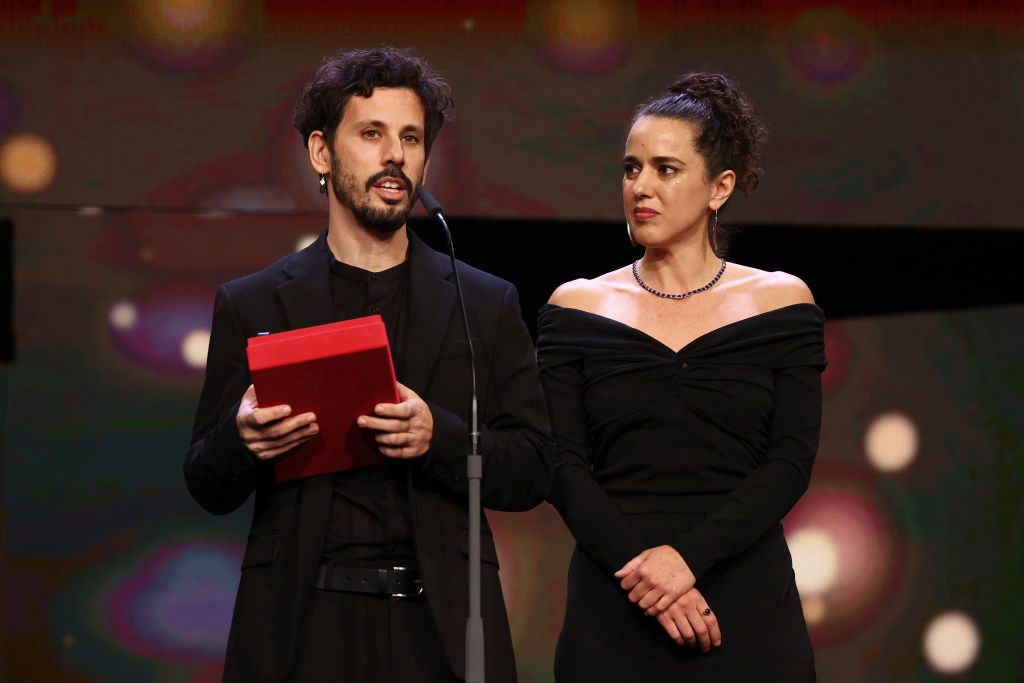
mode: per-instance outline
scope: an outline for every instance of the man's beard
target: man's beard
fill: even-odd
[[[353,175],[343,170],[337,158],[331,154],[331,181],[333,192],[340,203],[350,209],[357,221],[365,228],[382,238],[387,238],[404,225],[412,209],[415,197],[414,184],[399,168],[390,167],[370,177],[361,190],[357,180]],[[390,207],[384,208],[371,205],[367,195],[378,181],[386,177],[400,178],[405,184],[407,194],[405,198],[396,200],[382,199]]]

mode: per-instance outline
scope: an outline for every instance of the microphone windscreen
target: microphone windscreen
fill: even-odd
[[[420,200],[427,212],[435,216],[441,215],[443,212],[441,206],[429,191],[423,186],[418,186],[417,191]]]

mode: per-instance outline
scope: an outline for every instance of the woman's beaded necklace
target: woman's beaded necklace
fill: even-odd
[[[670,299],[683,299],[704,291],[709,289],[717,283],[723,274],[726,268],[726,261],[722,259],[721,264],[721,268],[711,281],[702,287],[693,290],[683,294],[669,294],[658,291],[652,288],[645,283],[639,274],[637,265],[638,261],[634,261],[632,265],[632,272],[638,284],[646,291],[659,297]]]

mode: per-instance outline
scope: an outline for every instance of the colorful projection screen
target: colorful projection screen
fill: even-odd
[[[622,142],[633,109],[683,71],[723,70],[746,86],[770,131],[762,188],[730,203],[728,220],[766,225],[1021,228],[1019,159],[1024,146],[1024,16],[1017,3],[833,4],[619,0],[339,3],[298,0],[41,0],[0,6],[0,224],[13,231],[15,360],[0,366],[3,540],[1,679],[9,681],[218,682],[250,508],[220,519],[204,514],[186,493],[180,471],[202,378],[215,285],[265,266],[323,231],[325,206],[291,116],[298,89],[325,56],[339,49],[387,44],[411,48],[452,81],[457,109],[432,152],[429,185],[448,213],[486,230],[489,220],[559,219],[619,225]],[[1019,622],[1023,612],[1024,376],[1019,340],[1024,307],[1006,307],[828,321],[823,440],[810,489],[784,522],[822,682],[1024,680]],[[492,514],[523,683],[550,682],[572,540],[555,511],[547,505],[527,514]]]

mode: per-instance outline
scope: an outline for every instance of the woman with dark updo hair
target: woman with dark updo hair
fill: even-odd
[[[767,272],[725,261],[718,215],[737,188],[748,194],[757,187],[763,130],[746,95],[724,75],[697,73],[678,79],[659,97],[640,107],[630,126],[623,159],[622,194],[630,239],[646,248],[640,260],[592,280],[577,280],[560,286],[539,313],[539,361],[558,447],[556,481],[549,497],[578,542],[570,564],[566,612],[555,660],[556,681],[565,682],[666,680],[803,682],[815,680],[814,660],[780,520],[807,488],[820,432],[821,400],[820,373],[824,368],[823,315],[803,281],[783,272]]]

